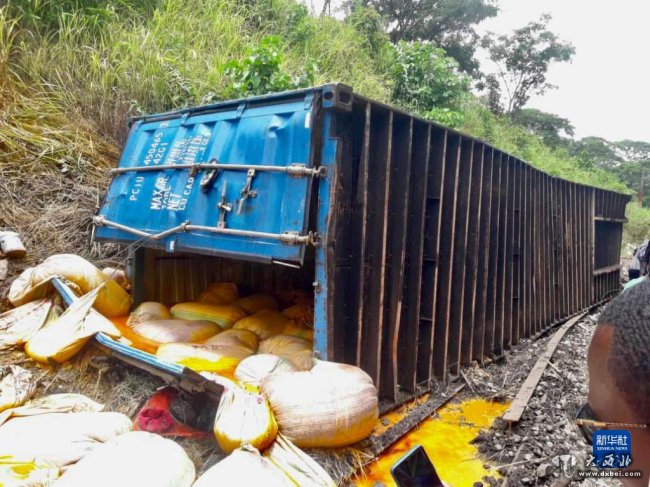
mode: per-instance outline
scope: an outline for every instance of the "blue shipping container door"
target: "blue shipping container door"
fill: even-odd
[[[313,167],[311,150],[312,92],[304,93],[272,104],[248,105],[241,103],[229,103],[192,111],[183,111],[151,117],[135,122],[101,208],[95,219],[97,227],[95,236],[98,240],[117,241],[165,249],[169,252],[182,251],[227,256],[265,262],[276,260],[302,263],[306,245],[311,241],[307,226],[312,178],[319,174]]]

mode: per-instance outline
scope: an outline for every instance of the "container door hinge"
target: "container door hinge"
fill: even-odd
[[[300,235],[300,233],[295,231],[288,231],[280,234],[280,240],[282,244],[289,245],[297,245],[306,244],[311,245],[316,247],[321,244],[321,238],[319,234],[314,232],[310,232],[306,235]]]
[[[317,168],[310,168],[303,164],[294,163],[287,166],[287,174],[292,177],[296,178],[300,178],[310,176],[317,178],[322,178],[326,177],[327,173],[327,166],[321,166]]]
[[[314,95],[312,91],[305,96],[304,103],[304,109],[307,110],[311,109],[314,97]]]
[[[243,102],[239,104],[237,109],[236,116],[237,119],[241,118],[246,108],[246,102]]]

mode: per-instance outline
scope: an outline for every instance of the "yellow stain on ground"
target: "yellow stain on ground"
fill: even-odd
[[[364,471],[365,477],[356,480],[357,487],[372,487],[381,486],[392,487],[396,485],[391,477],[390,469],[405,453],[415,446],[422,445],[433,463],[440,478],[451,487],[472,487],[473,483],[481,480],[483,476],[499,477],[496,470],[488,470],[483,467],[487,460],[480,457],[477,447],[471,442],[482,429],[489,428],[494,420],[505,412],[508,407],[508,403],[493,402],[482,399],[472,399],[459,403],[451,403],[438,410],[438,415],[425,421],[382,454],[378,460],[368,465]]]
[[[411,410],[427,401],[430,397],[431,394],[427,393],[422,396],[406,403],[403,405],[383,415],[373,430],[370,436],[379,436],[406,417]]]

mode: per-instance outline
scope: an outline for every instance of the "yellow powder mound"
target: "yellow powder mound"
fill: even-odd
[[[499,477],[497,470],[486,470],[483,466],[487,460],[480,458],[476,445],[470,443],[477,435],[481,429],[489,428],[494,420],[509,408],[507,403],[492,402],[481,399],[471,399],[465,402],[449,404],[438,411],[438,417],[429,419],[390,448],[375,462],[369,465],[364,471],[365,477],[356,480],[357,487],[371,487],[380,483],[388,487],[396,486],[391,476],[390,469],[404,454],[417,445],[422,445],[433,463],[440,478],[451,487],[472,487],[475,481],[481,481],[483,476]]]

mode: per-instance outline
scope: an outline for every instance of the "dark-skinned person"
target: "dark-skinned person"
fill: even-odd
[[[650,471],[650,281],[646,280],[613,299],[601,314],[588,351],[588,365],[589,383],[588,402],[580,410],[576,421],[586,439],[593,444],[595,431],[600,430],[626,430],[631,434],[631,463],[626,470],[643,472],[641,477],[618,477],[625,487],[649,487]]]

